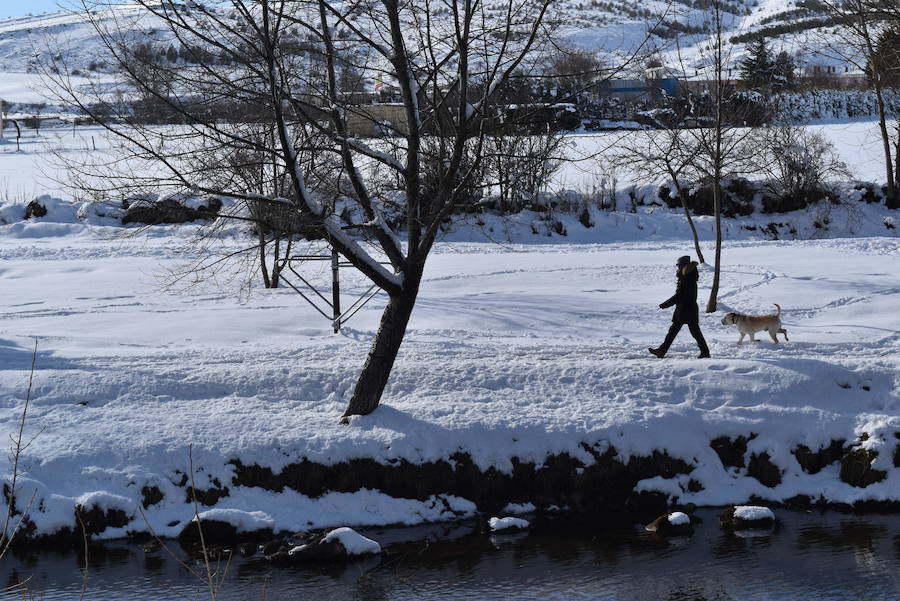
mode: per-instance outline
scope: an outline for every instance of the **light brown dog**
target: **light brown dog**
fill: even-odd
[[[786,331],[782,326],[780,319],[781,309],[777,303],[774,303],[777,308],[777,314],[761,316],[753,316],[730,312],[725,315],[721,321],[722,325],[735,325],[740,333],[738,344],[742,344],[745,335],[749,335],[751,342],[755,342],[755,333],[759,331],[767,331],[776,345],[778,343],[777,334],[780,333],[784,335],[785,342],[789,340]]]

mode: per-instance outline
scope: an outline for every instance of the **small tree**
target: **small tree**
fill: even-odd
[[[776,56],[773,68],[772,91],[777,92],[789,91],[795,89],[797,81],[796,64],[792,56],[786,51],[782,50]]]
[[[764,38],[759,38],[747,45],[747,56],[741,60],[739,64],[741,76],[747,88],[763,92],[767,92],[771,90],[776,70],[776,63],[771,54],[769,47]]]
[[[713,280],[706,310],[711,313],[717,311],[717,300],[721,276],[723,179],[741,173],[752,147],[748,142],[753,134],[753,128],[746,127],[748,112],[753,110],[752,106],[736,97],[733,83],[728,76],[733,48],[725,39],[727,4],[722,0],[710,0],[708,40],[701,47],[698,69],[706,75],[706,80],[702,83],[693,113],[699,126],[687,129],[689,139],[681,146],[683,152],[690,157],[689,171],[698,180],[708,183],[712,187],[715,228],[715,248]]]
[[[483,169],[482,180],[485,188],[495,196],[501,208],[516,210],[536,201],[540,192],[544,191],[551,177],[558,169],[561,164],[565,138],[548,128],[544,133],[533,133],[527,127],[515,134],[507,132],[503,135],[490,136],[486,139],[482,150],[483,158]]]
[[[655,120],[655,131],[634,134],[620,147],[616,162],[619,167],[629,169],[652,180],[667,179],[678,197],[691,232],[696,254],[700,263],[706,263],[699,241],[699,236],[688,205],[689,191],[685,187],[684,177],[691,175],[694,158],[690,152],[692,137],[686,129],[687,103],[679,101],[664,118]]]
[[[888,124],[888,108],[885,96],[886,83],[890,80],[891,70],[886,56],[878,52],[878,40],[885,37],[900,16],[900,10],[893,1],[857,0],[822,0],[823,5],[838,25],[839,37],[829,48],[829,53],[854,65],[866,74],[866,80],[875,95],[886,175],[887,205],[892,208],[900,208],[900,194],[897,189],[897,181],[891,149],[893,139]],[[900,159],[900,144],[897,143],[897,158]]]
[[[753,170],[766,176],[766,182],[771,193],[778,198],[780,206],[791,209],[803,207],[820,200],[828,194],[828,183],[833,180],[851,178],[848,167],[839,157],[832,144],[818,133],[787,124],[763,129],[757,147],[759,151],[750,156],[750,165]]]
[[[553,87],[553,97],[561,101],[574,103],[580,115],[584,115],[589,105],[596,95],[598,86],[608,78],[601,61],[595,53],[583,50],[571,49],[560,47],[553,56],[547,74],[550,83]]]

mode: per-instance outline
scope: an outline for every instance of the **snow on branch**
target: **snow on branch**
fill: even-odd
[[[329,238],[340,246],[343,253],[347,253],[352,256],[347,257],[351,262],[363,264],[373,273],[377,275],[383,282],[376,281],[380,286],[402,288],[404,280],[403,274],[392,273],[376,260],[367,252],[350,236],[343,229],[342,224],[338,217],[333,214],[324,219],[324,226]]]
[[[402,173],[405,172],[405,168],[396,158],[389,154],[371,147],[358,138],[346,138],[346,143],[354,150],[380,162]]]

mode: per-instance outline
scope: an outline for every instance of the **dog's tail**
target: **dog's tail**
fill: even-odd
[[[777,311],[776,316],[780,316],[781,312],[781,306],[776,303],[772,303],[777,307]]]

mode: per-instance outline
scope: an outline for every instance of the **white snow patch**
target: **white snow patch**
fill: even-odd
[[[671,525],[675,526],[686,525],[690,524],[690,519],[688,515],[682,512],[673,512],[668,514],[668,521]]]
[[[323,542],[339,541],[349,555],[377,554],[381,552],[381,547],[379,543],[363,536],[351,528],[347,527],[342,527],[331,531],[324,537]]]
[[[528,521],[520,518],[512,517],[491,517],[488,522],[490,529],[495,532],[510,529],[526,529],[530,525]]]
[[[272,529],[275,525],[275,521],[266,513],[259,511],[245,511],[234,509],[215,508],[199,513],[200,521],[217,521],[227,523],[236,527],[239,532],[250,532],[265,529]]]
[[[93,507],[106,511],[113,509],[120,509],[128,512],[134,510],[135,504],[132,499],[104,491],[95,491],[81,495],[75,499],[75,504],[87,509]]]
[[[527,502],[525,503],[510,503],[506,505],[502,511],[507,514],[520,515],[531,513],[537,509],[533,503]]]
[[[736,506],[734,512],[734,518],[737,519],[749,521],[754,521],[767,519],[774,520],[775,518],[774,514],[770,508],[759,506]]]

